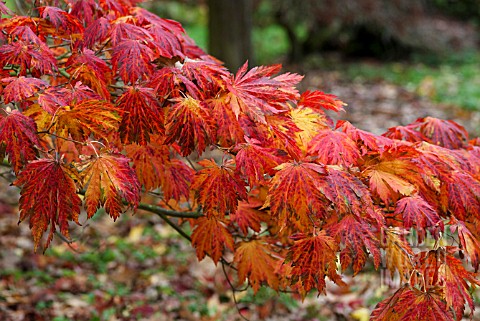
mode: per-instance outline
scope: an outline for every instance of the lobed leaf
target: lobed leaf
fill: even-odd
[[[25,164],[37,158],[37,153],[36,146],[41,146],[36,131],[36,125],[34,121],[17,110],[10,111],[6,116],[1,115],[4,111],[0,109],[0,158],[3,159],[7,155],[15,173],[18,174]]]
[[[68,169],[57,161],[50,159],[38,159],[28,163],[13,184],[21,187],[21,195],[19,204],[20,214],[20,222],[29,217],[30,226],[32,233],[36,251],[40,244],[42,236],[50,225],[49,235],[45,244],[45,249],[49,246],[58,225],[61,233],[68,238],[69,234],[68,230],[69,220],[79,224],[78,219],[80,212],[81,201],[76,192],[77,188],[74,179],[78,178],[75,173]]]
[[[93,216],[100,207],[104,207],[106,213],[116,220],[122,212],[124,207],[122,200],[123,197],[131,208],[136,208],[140,199],[140,184],[133,169],[129,165],[129,159],[121,154],[113,153],[104,153],[96,157],[94,157],[82,163],[82,171],[80,175],[83,185],[86,186],[85,199],[85,207],[89,218]]]
[[[248,277],[248,282],[252,287],[255,294],[257,293],[262,283],[265,282],[274,290],[278,290],[279,282],[277,275],[273,272],[278,259],[274,258],[268,249],[267,244],[259,240],[253,240],[248,242],[240,242],[237,246],[233,260],[238,269],[238,279],[237,284],[241,286]]]

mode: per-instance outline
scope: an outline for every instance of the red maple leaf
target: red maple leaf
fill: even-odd
[[[118,73],[122,80],[127,84],[135,84],[140,79],[148,79],[153,72],[153,66],[152,62],[154,58],[154,53],[148,46],[139,40],[128,39],[122,41],[113,47],[112,59],[113,71],[114,73]]]
[[[203,208],[203,212],[208,216],[223,216],[229,213],[234,213],[237,209],[239,200],[247,199],[247,195],[244,182],[242,182],[234,170],[232,161],[225,160],[221,166],[217,165],[213,160],[203,160],[198,163],[205,168],[198,171],[190,188],[196,191],[196,198]]]
[[[14,172],[18,173],[27,162],[35,159],[37,155],[37,151],[35,146],[40,146],[39,140],[36,134],[36,124],[32,119],[15,110],[8,112],[6,116],[1,115],[5,112],[1,109],[0,116],[0,158],[3,159],[7,155],[12,165]]]
[[[38,91],[48,86],[46,82],[40,79],[28,77],[29,78],[22,76],[18,77],[9,77],[1,79],[2,82],[7,84],[3,91],[3,98],[5,105],[12,101],[16,101],[18,102],[30,97],[34,96]]]
[[[464,127],[450,120],[443,120],[431,117],[417,119],[411,126],[417,126],[422,134],[430,140],[433,144],[442,146],[451,149],[459,149],[465,147],[468,138],[468,134]]]
[[[101,17],[96,19],[91,23],[87,22],[88,26],[85,30],[84,35],[84,46],[87,48],[92,48],[96,43],[105,41],[109,36],[111,32],[112,27],[109,21],[105,17]],[[86,3],[86,0],[80,0],[75,3]],[[72,9],[72,15],[74,12]]]
[[[403,140],[411,142],[429,141],[429,139],[420,132],[414,128],[418,126],[415,125],[415,123],[412,127],[412,125],[402,126],[398,126],[389,128],[382,136],[387,137],[393,139]]]
[[[325,110],[332,110],[338,112],[343,111],[343,105],[347,105],[341,101],[337,96],[330,94],[326,94],[320,91],[314,90],[316,91],[311,91],[307,90],[301,95],[298,101],[298,106],[303,106],[311,108],[313,110],[322,112]]]
[[[56,29],[69,34],[75,33],[79,33],[83,32],[83,27],[76,17],[64,11],[57,7],[47,6],[37,8],[41,17],[49,20]]]
[[[145,41],[152,41],[153,39],[149,32],[143,28],[135,25],[131,23],[127,23],[127,19],[133,17],[128,17],[124,18],[120,18],[112,23],[111,38],[112,45],[115,47],[125,41],[131,41],[139,43],[145,43]]]
[[[123,143],[138,143],[145,146],[150,140],[150,135],[155,134],[163,135],[164,131],[163,124],[164,122],[162,109],[155,97],[153,90],[149,88],[141,87],[130,87],[117,100],[117,105],[123,112],[124,116],[120,125],[120,137]]]
[[[86,25],[86,26],[90,26],[92,23],[97,21],[102,18],[97,19],[99,14],[102,14],[98,9],[98,3],[94,0],[76,0],[71,3],[72,8],[70,14],[76,17]]]
[[[31,72],[33,76],[38,76],[46,74],[51,74],[56,67],[56,60],[48,47],[42,43],[41,45],[31,44],[19,40],[10,44],[6,44],[0,47],[0,65],[4,67],[9,64],[20,66],[19,75],[24,76],[26,75],[28,70],[32,68]]]
[[[414,226],[416,229],[419,243],[422,243],[425,237],[425,230],[429,230],[432,236],[437,240],[440,236],[440,232],[443,232],[444,228],[443,222],[434,208],[423,198],[417,194],[409,196],[400,199],[396,204],[396,208],[394,214],[403,217],[403,224],[404,228],[409,229]]]
[[[319,293],[325,293],[326,284],[325,279],[326,275],[334,282],[339,285],[344,285],[340,275],[337,274],[336,267],[337,257],[336,253],[339,249],[338,243],[323,230],[314,235],[310,236],[302,234],[297,234],[291,237],[295,241],[286,256],[285,263],[291,265],[292,269],[291,273],[292,279],[292,283],[296,284],[300,287],[302,296],[305,296],[311,289],[316,288]]]
[[[68,226],[70,220],[79,224],[78,219],[80,212],[81,200],[76,193],[76,186],[73,178],[77,178],[75,173],[65,167],[56,160],[46,159],[41,159],[30,162],[20,173],[13,185],[21,186],[20,209],[20,221],[29,218],[36,251],[41,241],[42,236],[50,224],[50,231],[44,248],[49,246],[58,225],[62,234],[69,238]]]
[[[318,162],[325,164],[343,165],[348,167],[356,164],[357,160],[360,156],[360,153],[356,143],[343,132],[335,131],[328,129],[323,129],[318,131],[318,134],[312,138],[308,145],[308,152],[312,155],[318,156]]]
[[[373,229],[364,219],[351,215],[347,215],[339,222],[329,227],[329,234],[339,239],[345,246],[340,253],[340,262],[343,270],[346,270],[348,266],[352,264],[354,273],[354,276],[361,271],[366,263],[367,258],[368,256],[367,249],[373,257],[375,268],[378,268],[381,262],[381,259],[378,240],[374,234]]]

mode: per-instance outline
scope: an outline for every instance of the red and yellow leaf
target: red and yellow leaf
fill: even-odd
[[[124,209],[122,198],[124,198],[131,208],[136,208],[140,199],[140,184],[133,169],[129,165],[129,159],[121,154],[110,153],[108,154],[102,154],[97,157],[93,157],[82,164],[82,170],[81,175],[83,186],[86,187],[85,200],[85,207],[89,218],[93,216],[102,205],[105,210],[112,218],[116,220]]]
[[[233,251],[234,249],[234,241],[232,236],[225,226],[222,221],[212,215],[211,217],[201,217],[195,220],[191,238],[193,247],[196,249],[197,257],[200,261],[208,254],[216,264],[220,259],[223,253],[225,247]]]
[[[405,233],[396,228],[388,228],[383,230],[383,237],[384,239],[382,243],[386,253],[386,266],[393,278],[395,271],[398,271],[402,281],[408,280],[413,269],[413,260],[414,254],[409,244],[405,238]]]
[[[381,262],[380,247],[380,243],[374,234],[371,226],[364,219],[351,215],[347,215],[338,223],[330,227],[328,231],[333,237],[337,237],[345,246],[340,253],[340,263],[344,272],[350,264],[353,266],[354,276],[361,271],[365,265],[368,257],[367,250],[373,257],[375,267],[377,270]]]
[[[312,163],[298,163],[285,163],[276,167],[278,171],[271,181],[269,189],[269,194],[267,202],[271,207],[272,215],[276,218],[280,228],[292,225],[303,231],[311,230],[312,223],[322,218],[325,214],[325,210],[329,203],[327,199],[320,188],[322,182],[326,182],[326,172],[324,167],[320,165]]]
[[[305,296],[311,289],[316,288],[319,293],[325,293],[326,282],[324,277],[328,277],[339,286],[344,284],[336,270],[337,252],[339,249],[338,243],[323,230],[313,236],[309,236],[302,234],[298,234],[292,237],[294,243],[287,254],[285,262],[291,265],[292,269],[291,271],[292,283],[298,285],[301,290],[302,296]]]
[[[292,89],[292,84],[286,79],[279,79],[271,78],[271,76],[279,71],[281,66],[277,65],[266,67],[256,67],[247,72],[248,63],[245,63],[238,71],[234,79],[227,81],[227,88],[229,93],[230,105],[232,109],[237,117],[242,112],[257,122],[266,123],[265,119],[265,115],[275,114],[289,109],[286,102],[298,98],[298,92]],[[290,75],[292,79],[298,82],[296,75]]]
[[[49,235],[45,244],[45,249],[49,246],[58,225],[61,233],[68,238],[69,234],[68,230],[69,220],[79,224],[78,219],[80,212],[81,200],[76,193],[77,189],[73,178],[77,178],[75,173],[65,167],[56,160],[46,159],[39,159],[29,163],[19,175],[14,185],[22,187],[19,207],[20,209],[20,222],[28,218],[29,219],[36,250],[40,244],[44,232],[50,227]]]
[[[401,195],[406,196],[412,195],[418,189],[423,185],[423,180],[421,174],[424,171],[411,159],[417,156],[418,152],[408,146],[397,146],[389,149],[380,154],[380,156],[370,161],[365,164],[365,169],[363,173],[369,180],[370,187],[375,194],[387,205],[398,200]]]
[[[260,240],[251,240],[253,241],[239,243],[235,251],[234,262],[238,269],[238,279],[237,284],[241,286],[247,278],[255,293],[257,293],[263,281],[266,282],[272,289],[277,290],[279,285],[278,276],[274,273],[274,268],[277,264],[278,259],[273,257],[266,244]]]
[[[214,120],[210,112],[205,103],[191,97],[191,95],[186,97],[176,99],[176,103],[169,108],[166,124],[166,143],[169,144],[175,141],[181,146],[181,156],[188,156],[191,152],[195,150],[202,154],[208,144],[215,141],[216,136]]]
[[[235,172],[232,161],[225,160],[223,164],[219,166],[212,160],[203,160],[198,163],[205,168],[198,171],[190,188],[196,191],[196,200],[203,206],[203,211],[208,217],[215,216],[222,217],[227,214],[236,212],[239,200],[243,200],[247,198],[246,188],[244,183]]]
[[[66,64],[72,80],[80,81],[91,88],[102,97],[106,99],[110,99],[110,94],[107,86],[111,83],[111,70],[103,60],[96,56],[94,52],[88,49],[84,49],[83,51],[73,54],[68,60]]]
[[[84,100],[74,105],[60,108],[56,111],[55,126],[52,128],[58,136],[65,138],[70,137],[77,141],[85,141],[91,135],[98,139],[104,139],[108,141],[108,136],[110,132],[117,132],[121,118],[121,111],[109,102],[94,99]]]

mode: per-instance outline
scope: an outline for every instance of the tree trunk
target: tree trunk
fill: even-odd
[[[248,58],[250,65],[254,64],[252,50],[251,40],[252,22],[252,0],[208,0],[209,16],[209,23],[208,27],[209,31],[209,54],[214,56],[225,62],[226,66],[233,71],[239,68]]]

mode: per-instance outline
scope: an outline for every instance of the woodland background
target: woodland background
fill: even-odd
[[[474,136],[480,135],[480,54],[479,50],[480,4],[474,0],[384,0],[307,0],[303,1],[285,0],[185,0],[147,2],[144,6],[163,17],[180,21],[194,40],[213,55],[225,60],[228,66],[236,68],[248,58],[252,64],[284,63],[284,70],[306,74],[301,90],[317,88],[336,95],[348,104],[340,117],[349,120],[359,128],[379,133],[394,125],[404,125],[426,115],[457,120]],[[348,291],[330,287],[328,296],[309,297],[303,302],[287,294],[278,295],[272,290],[262,289],[255,297],[251,291],[237,292],[235,304],[229,284],[221,269],[207,260],[198,263],[193,249],[158,218],[138,211],[135,215],[123,215],[115,224],[107,216],[97,215],[92,221],[72,230],[73,244],[67,244],[57,237],[45,254],[33,253],[33,246],[28,224],[18,224],[17,188],[9,186],[12,176],[6,167],[0,174],[0,320],[106,321],[123,320],[241,320],[240,314],[251,320],[368,320],[369,311],[391,290],[382,270],[368,270],[349,281]],[[238,25],[241,31],[226,35],[219,32],[226,20],[232,29]],[[209,9],[219,21],[209,21]],[[23,11],[25,3],[19,1],[16,6]],[[480,296],[478,292],[475,296],[477,304]]]

